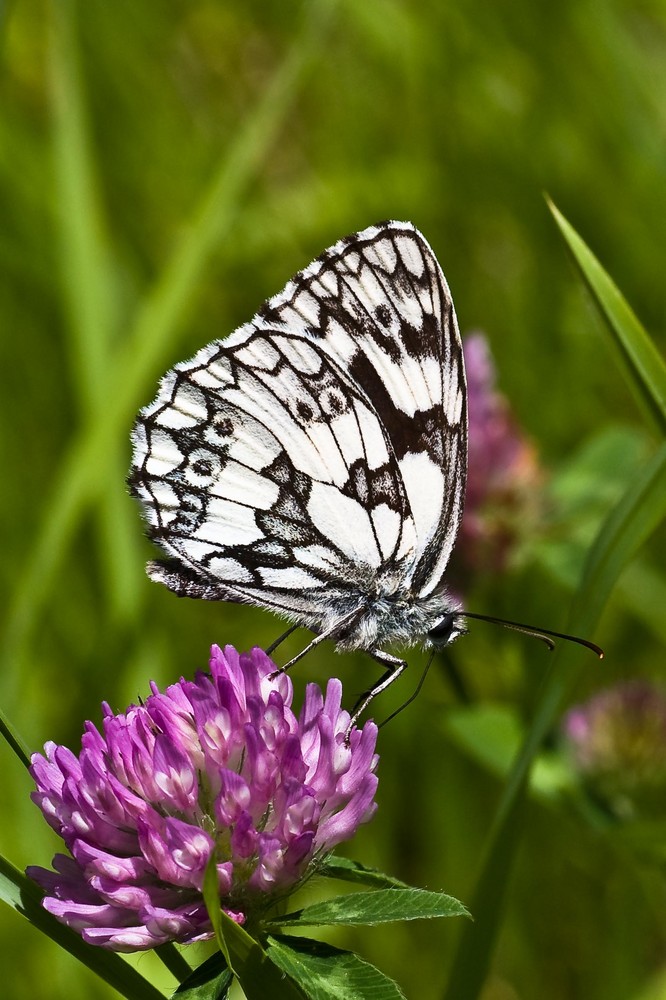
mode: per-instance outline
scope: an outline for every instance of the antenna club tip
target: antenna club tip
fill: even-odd
[[[594,652],[600,660],[604,658],[604,653],[603,649],[591,641],[578,636],[535,626],[482,614],[464,611],[455,613],[467,618],[484,621],[495,624],[524,633],[540,640],[546,644],[551,652],[555,647],[552,637],[575,643],[585,647]]]

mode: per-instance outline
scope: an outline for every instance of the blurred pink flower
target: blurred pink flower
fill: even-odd
[[[522,539],[531,535],[538,521],[543,477],[535,450],[515,422],[506,399],[495,387],[495,368],[486,337],[477,331],[464,337],[464,350],[468,388],[469,430],[469,462],[466,501],[457,550],[457,567],[464,572],[481,570],[495,573],[504,569]]]
[[[664,815],[666,790],[666,691],[646,680],[636,679],[603,690],[584,703],[574,707],[565,715],[562,727],[565,744],[574,767],[588,787],[620,817],[627,818],[638,812]]]

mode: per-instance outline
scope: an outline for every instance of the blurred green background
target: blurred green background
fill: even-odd
[[[468,608],[563,628],[587,544],[655,444],[614,362],[542,198],[546,191],[585,237],[662,348],[666,323],[666,4],[661,0],[564,0],[559,4],[362,0],[292,3],[276,0],[174,0],[168,3],[15,0],[0,7],[0,248],[3,649],[0,704],[33,749],[50,739],[78,748],[83,719],[99,720],[102,698],[119,710],[146,693],[149,677],[163,685],[205,664],[210,643],[269,644],[281,626],[272,616],[251,609],[182,601],[147,581],[142,566],[150,554],[137,506],[125,492],[131,422],[166,368],[244,321],[299,268],[340,236],[385,218],[410,218],[429,239],[449,280],[462,329],[487,332],[502,388],[544,471],[539,518],[517,539],[508,568],[479,567],[464,585]],[[533,788],[485,1000],[666,998],[662,814],[618,825],[576,788],[554,734]],[[381,733],[380,813],[347,850],[354,856],[420,886],[448,891],[468,903],[511,750],[535,703],[549,655],[538,643],[479,624],[450,654],[470,702],[465,706],[445,670],[433,671],[417,703]],[[572,701],[629,676],[660,678],[666,627],[663,531],[625,572],[594,638],[607,649],[602,666],[590,656]],[[362,954],[398,980],[409,998],[440,998],[460,926],[446,920],[341,934],[331,939]],[[1,910],[4,997],[111,997],[112,993],[7,907]],[[18,865],[48,864],[57,845],[28,796],[32,783],[7,747],[2,752],[0,851]],[[327,645],[294,670],[295,685],[337,673],[347,685],[349,701],[376,673],[364,656],[338,656]],[[414,672],[375,712],[382,717],[410,693],[424,656],[413,651]],[[172,982],[152,957],[131,960],[167,990]],[[303,634],[292,637],[284,655],[301,647]]]

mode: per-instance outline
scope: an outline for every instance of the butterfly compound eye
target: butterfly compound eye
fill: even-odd
[[[451,641],[455,626],[457,614],[450,612],[445,614],[439,623],[432,629],[428,633],[428,637],[434,646],[445,646]]]

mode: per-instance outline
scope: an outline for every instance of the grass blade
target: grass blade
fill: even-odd
[[[220,952],[216,952],[190,973],[188,977],[182,982],[173,995],[173,1000],[216,1000],[225,1000],[228,996],[234,977],[226,965],[224,958]]]
[[[26,768],[30,767],[30,752],[26,743],[1,710],[0,711],[0,734],[5,740],[9,746]]]
[[[615,284],[586,244],[554,204],[549,200],[549,208],[586,285],[590,292],[611,335],[611,344],[627,380],[643,409],[662,436],[666,435],[666,364],[652,341]]]
[[[84,414],[93,415],[99,404],[99,395],[106,385],[105,373],[112,333],[112,293],[103,212],[98,191],[97,176],[86,119],[83,81],[80,69],[75,20],[76,5],[71,0],[63,0],[50,6],[51,22],[49,56],[52,132],[55,174],[61,288],[67,321],[66,328],[70,338],[70,353],[75,386]]]
[[[107,399],[107,376],[111,361],[111,346],[116,323],[113,273],[94,153],[87,122],[84,78],[81,71],[76,26],[76,2],[64,0],[51,6],[49,58],[52,129],[54,159],[61,288],[73,381],[83,422],[92,420]],[[139,540],[133,528],[132,509],[123,501],[122,488],[124,473],[120,450],[116,448],[108,462],[116,468],[118,487],[101,494],[98,521],[102,561],[105,568],[106,590],[111,617],[127,622],[140,611]]]
[[[177,981],[181,983],[188,979],[192,973],[192,969],[174,943],[166,943],[155,948],[154,952]]]

